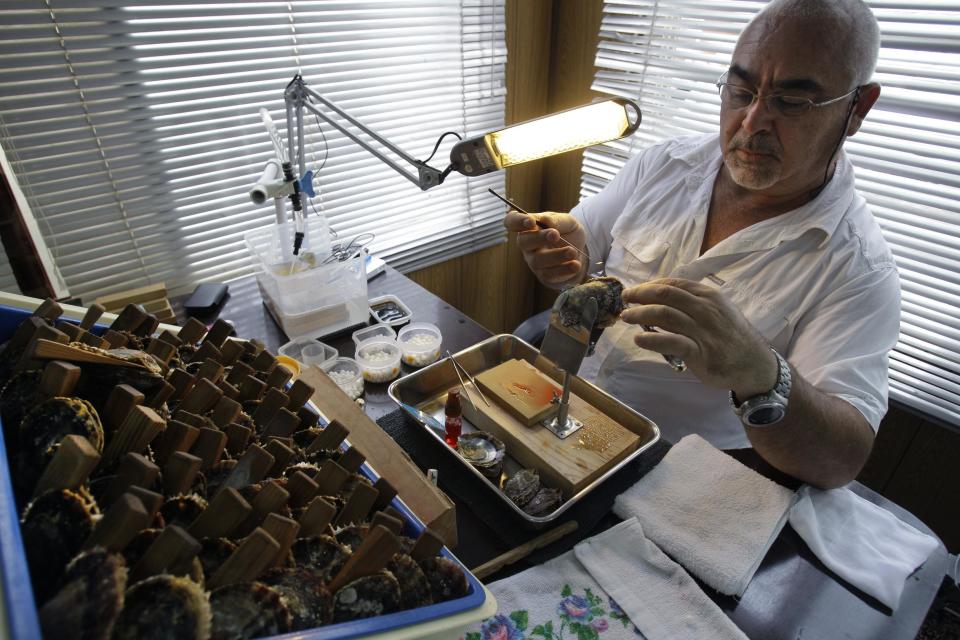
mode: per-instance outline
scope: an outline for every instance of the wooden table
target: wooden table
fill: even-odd
[[[705,590],[750,638],[768,640],[806,638],[837,638],[885,640],[914,639],[948,569],[950,557],[942,544],[916,573],[908,579],[898,610],[892,615],[876,602],[840,581],[816,559],[796,533],[787,526],[775,542],[740,601]],[[389,266],[385,272],[369,282],[369,297],[387,294],[397,295],[414,313],[414,320],[432,322],[441,328],[444,347],[454,353],[477,343],[492,335],[487,330]],[[229,282],[230,294],[218,316],[232,321],[240,337],[261,339],[274,353],[287,339],[262,304],[255,280],[250,277]],[[458,504],[458,522],[461,532],[460,548],[453,550],[470,566],[475,566],[503,550],[484,543],[484,526],[479,515],[471,513],[467,504]],[[367,384],[365,388],[365,411],[374,420],[397,408],[386,394],[387,384]],[[869,500],[884,507],[916,528],[934,535],[932,531],[910,513],[859,483],[853,483],[852,490]],[[343,355],[353,357],[354,345],[351,335],[347,333],[321,338]],[[180,314],[182,299],[174,299],[174,305]],[[617,520],[612,516],[599,526],[608,526]]]

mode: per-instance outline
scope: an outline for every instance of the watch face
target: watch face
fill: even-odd
[[[785,408],[777,404],[773,404],[758,407],[749,413],[745,418],[749,424],[757,426],[763,426],[773,424],[781,420],[785,414]]]

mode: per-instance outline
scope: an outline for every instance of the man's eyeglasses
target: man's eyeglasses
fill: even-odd
[[[836,103],[854,94],[860,88],[857,87],[845,94],[835,98],[819,102],[803,97],[778,94],[762,95],[755,91],[741,85],[726,82],[727,75],[726,71],[720,78],[716,84],[722,101],[728,108],[740,110],[750,107],[755,100],[762,99],[766,101],[768,107],[778,114],[785,117],[796,117],[807,113],[815,107],[821,107]]]

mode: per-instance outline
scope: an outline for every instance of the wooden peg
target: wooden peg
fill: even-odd
[[[321,495],[337,495],[340,489],[351,475],[348,471],[332,460],[326,460],[321,464],[320,469],[314,479],[318,486],[318,490]]]
[[[438,536],[428,529],[424,529],[414,544],[410,554],[413,559],[419,562],[437,555],[443,547],[444,543]]]
[[[276,414],[266,427],[263,433],[263,437],[267,437],[274,436],[284,438],[292,436],[294,432],[298,430],[300,425],[300,418],[294,413],[282,407]]]
[[[127,336],[112,329],[109,329],[103,333],[101,337],[108,343],[108,348],[111,349],[123,348],[128,344],[129,340]]]
[[[274,463],[274,456],[256,444],[250,446],[239,460],[223,483],[222,488],[230,487],[239,489],[251,484],[258,482],[263,479]]]
[[[181,401],[179,407],[181,410],[201,415],[212,409],[222,396],[222,392],[212,381],[205,379],[198,379],[192,388]]]
[[[297,414],[300,419],[300,425],[298,431],[309,429],[318,425],[319,421],[319,415],[305,405],[297,411]]]
[[[130,493],[124,493],[107,509],[103,517],[99,520],[83,545],[84,550],[96,546],[101,546],[112,552],[121,552],[140,531],[148,526],[151,519],[150,515],[140,500]]]
[[[179,409],[173,413],[172,419],[180,421],[197,428],[209,427],[210,423],[203,417],[194,413],[193,413]]]
[[[374,515],[371,521],[371,526],[383,526],[395,535],[400,535],[403,527],[403,521],[390,515],[389,515],[382,511],[378,511]]]
[[[101,349],[105,349],[109,348],[109,343],[104,339],[90,332],[82,331],[79,337],[79,342],[86,345]]]
[[[299,508],[307,505],[316,494],[320,486],[303,471],[297,471],[288,478],[286,488],[290,495],[289,505],[293,508]]]
[[[227,424],[222,430],[227,436],[226,450],[233,455],[238,455],[245,450],[252,435],[252,429],[236,423]]]
[[[42,318],[32,316],[27,318],[17,326],[12,336],[8,341],[5,349],[5,353],[14,354],[24,349],[31,341],[37,330],[42,326],[46,326],[46,322]]]
[[[298,520],[300,526],[299,537],[306,537],[322,534],[333,518],[336,512],[336,508],[332,503],[317,495],[309,504]]]
[[[163,433],[158,436],[154,445],[154,457],[158,464],[165,465],[174,452],[181,451],[185,452],[190,450],[200,433],[198,428],[177,420],[169,420]]]
[[[237,362],[232,365],[229,373],[227,374],[226,381],[235,386],[240,386],[243,380],[248,376],[252,376],[254,372],[253,368],[243,362]]]
[[[160,322],[158,318],[153,314],[147,313],[139,325],[131,331],[136,335],[142,337],[148,337],[152,335],[159,326]]]
[[[209,469],[219,461],[226,446],[228,438],[225,432],[219,430],[207,427],[203,427],[198,430],[198,436],[189,452],[202,460],[201,469],[203,470]]]
[[[220,347],[223,365],[228,366],[232,366],[244,352],[244,348],[240,341],[231,339],[226,339]]]
[[[119,384],[112,389],[100,414],[101,421],[108,435],[116,431],[134,408],[144,402],[144,394],[129,385]]]
[[[268,387],[280,389],[284,389],[286,385],[293,376],[293,372],[285,367],[281,366],[277,366],[266,376],[266,383]]]
[[[146,353],[150,354],[164,366],[168,365],[170,361],[177,352],[177,347],[167,342],[156,338],[152,338],[146,348]]]
[[[358,549],[351,556],[343,567],[331,581],[328,586],[331,593],[336,593],[341,587],[358,578],[378,572],[385,567],[387,563],[400,549],[400,541],[388,530],[382,526],[373,526]]]
[[[71,342],[79,342],[85,334],[86,332],[78,326],[72,322],[67,320],[60,320],[55,324],[56,328],[67,336]]]
[[[393,506],[389,506],[381,510],[385,513],[396,519],[403,521],[405,520],[405,515]]]
[[[270,423],[280,410],[285,407],[288,401],[286,394],[279,390],[274,388],[268,388],[266,395],[251,415],[251,417],[259,430],[263,430]]]
[[[158,339],[168,343],[174,346],[179,348],[184,342],[175,334],[168,330],[165,330],[159,334]]]
[[[268,514],[280,511],[289,500],[289,493],[274,480],[266,481],[256,496],[251,500],[252,512],[237,530],[235,534],[243,536],[261,524]]]
[[[54,321],[62,315],[62,306],[52,298],[45,298],[33,312],[32,315],[39,318],[42,318],[50,322]]]
[[[150,394],[150,396],[143,401],[145,405],[156,410],[160,408],[164,403],[171,399],[175,391],[174,386],[165,380]]]
[[[98,303],[93,303],[88,308],[79,324],[80,328],[86,331],[90,331],[103,314],[105,311],[105,307]]]
[[[287,391],[288,401],[287,408],[295,413],[300,411],[300,410],[312,396],[315,390],[312,386],[299,379],[292,383]]]
[[[275,357],[266,350],[263,350],[252,360],[251,365],[255,371],[265,374],[272,372],[277,365]]]
[[[223,396],[236,401],[239,397],[240,393],[238,388],[228,382],[224,379],[220,379],[217,383],[218,388],[223,392]]]
[[[212,359],[219,362],[222,358],[222,355],[217,347],[208,342],[203,342],[190,358],[190,362],[202,362],[208,359]]]
[[[266,387],[265,383],[251,375],[245,377],[239,384],[238,388],[239,392],[239,400],[243,401],[258,400]]]
[[[369,513],[377,497],[377,491],[370,485],[361,482],[356,484],[355,488],[350,494],[344,507],[342,508],[335,521],[335,526],[341,526],[358,523],[364,521]]]
[[[283,472],[295,455],[294,450],[277,439],[272,439],[267,442],[264,449],[274,457],[274,463],[268,471],[266,477],[276,478],[282,476]]]
[[[167,525],[159,535],[148,548],[141,559],[130,572],[128,580],[131,584],[160,573],[169,567],[183,565],[187,563],[200,552],[201,546],[199,542],[180,527],[175,525]]]
[[[329,423],[307,448],[305,453],[310,454],[320,450],[330,450],[337,449],[349,433],[348,429],[336,420],[331,420]]]
[[[197,344],[207,331],[206,326],[201,322],[195,318],[190,317],[176,336],[185,344]]]
[[[159,467],[138,453],[127,453],[120,459],[115,476],[108,487],[106,494],[106,505],[110,503],[134,485],[149,489],[153,486],[159,473]]]
[[[297,538],[300,526],[296,521],[282,516],[276,513],[271,513],[266,516],[261,527],[265,531],[277,541],[280,547],[276,557],[267,567],[270,567],[282,565],[286,561],[290,548]]]
[[[141,406],[135,406],[130,412],[124,421],[114,434],[107,446],[104,456],[105,461],[111,462],[120,456],[128,452],[140,453],[164,428],[164,421],[156,412],[149,408]]]
[[[349,472],[353,473],[357,473],[366,459],[364,455],[355,447],[351,446],[342,454],[338,460],[338,464]]]
[[[117,331],[127,331],[133,333],[143,322],[147,318],[147,313],[137,305],[131,303],[126,305],[110,326],[110,329]]]
[[[373,485],[378,492],[378,497],[373,506],[374,510],[381,511],[385,509],[391,502],[398,492],[384,477],[380,477]]]
[[[165,499],[163,495],[149,490],[140,486],[134,485],[130,485],[125,492],[134,496],[140,500],[147,512],[149,517],[149,522],[152,523],[156,515],[159,511]]]
[[[209,344],[219,349],[226,339],[235,334],[233,325],[229,322],[223,319],[217,319],[211,327],[204,338],[204,344]],[[218,362],[221,359],[217,358]]]
[[[253,510],[251,505],[236,489],[228,488],[217,493],[206,509],[199,515],[189,527],[188,532],[197,539],[221,537],[229,537],[236,528],[249,517]]]
[[[221,397],[213,408],[210,417],[214,424],[221,428],[234,421],[239,417],[242,409],[241,404],[227,397]]]
[[[197,372],[196,377],[199,379],[206,379],[215,384],[220,380],[224,372],[224,366],[218,361],[212,359],[208,359],[203,361]]]
[[[195,380],[194,376],[182,369],[176,368],[169,372],[167,380],[174,388],[174,392],[170,399],[176,401],[180,400],[193,387]]]
[[[69,339],[67,335],[51,326],[42,323],[36,330],[21,354],[15,366],[16,370],[25,370],[34,358],[43,360],[56,359],[75,361],[77,360],[70,356],[79,350],[68,347]],[[89,352],[82,352],[88,355],[95,355]],[[68,357],[63,357],[65,353]],[[47,353],[52,355],[45,355]]]
[[[81,368],[67,362],[51,361],[44,368],[40,383],[40,394],[46,398],[71,396],[80,378]]]
[[[56,489],[74,489],[84,483],[99,461],[101,456],[94,446],[84,437],[77,435],[66,435],[60,443],[53,457],[45,469],[35,488],[34,495],[39,495],[49,490]]]
[[[163,467],[163,485],[165,495],[173,496],[188,493],[200,469],[202,462],[200,458],[182,451],[175,451]]]
[[[271,536],[262,529],[258,528],[246,538],[212,576],[205,587],[211,590],[223,586],[235,583],[253,581],[267,566],[267,562],[272,561],[280,550],[280,544]]]

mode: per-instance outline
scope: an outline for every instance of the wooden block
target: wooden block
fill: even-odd
[[[174,392],[170,399],[176,401],[182,398],[193,386],[195,382],[195,376],[182,369],[176,368],[169,372],[167,380],[174,388]]]
[[[444,543],[437,534],[428,529],[424,529],[414,544],[410,554],[417,562],[436,556],[442,548]]]
[[[261,524],[268,514],[277,512],[285,506],[289,499],[289,493],[274,480],[268,480],[251,502],[252,512],[236,531],[235,535],[242,536],[247,534]]]
[[[290,388],[286,391],[288,398],[288,403],[286,408],[295,413],[301,409],[314,393],[314,389],[309,385],[298,378],[291,384]]]
[[[227,443],[228,438],[226,433],[222,431],[207,427],[203,427],[199,429],[198,437],[189,452],[202,460],[201,469],[205,470],[210,468],[219,462]]]
[[[62,306],[52,298],[45,298],[33,312],[32,315],[39,318],[42,318],[50,322],[54,321],[62,315]]]
[[[200,543],[179,526],[173,525],[168,525],[148,548],[141,559],[132,569],[129,576],[129,583],[133,583],[163,572],[167,567],[185,564],[198,554],[201,548]]]
[[[310,444],[306,449],[306,453],[310,454],[322,450],[330,450],[337,449],[342,441],[349,435],[348,429],[337,420],[331,420],[323,430]]]
[[[318,425],[319,421],[319,415],[307,406],[302,406],[297,412],[297,414],[300,419],[300,425],[298,431],[301,430],[309,429]]]
[[[206,326],[201,322],[195,318],[190,317],[185,323],[176,336],[185,344],[196,344],[206,334],[207,330]]]
[[[163,468],[163,487],[165,495],[172,496],[188,493],[199,471],[202,462],[200,458],[182,451],[177,451],[171,456]]]
[[[290,495],[289,505],[293,508],[299,508],[308,504],[318,492],[320,486],[315,481],[302,471],[297,471],[288,478],[286,488]]]
[[[318,490],[321,495],[335,496],[351,475],[348,471],[332,460],[326,460],[321,464],[320,469],[314,479],[318,486]]]
[[[153,486],[160,472],[159,467],[138,453],[127,453],[120,459],[116,473],[108,488],[104,502],[109,504],[134,485],[149,489]]]
[[[490,407],[479,402],[476,407],[464,402],[464,417],[480,430],[489,432],[504,442],[510,455],[524,467],[537,469],[544,485],[560,489],[567,499],[585,487],[643,444],[639,435],[631,431],[575,393],[571,391],[569,415],[583,422],[585,426],[563,441],[541,425],[527,426],[491,397]]]
[[[60,320],[55,325],[57,329],[69,337],[71,342],[79,342],[85,334],[86,332],[78,326],[71,322],[66,320]]]
[[[242,410],[242,406],[237,402],[227,397],[222,396],[213,407],[210,417],[214,424],[221,428],[235,421],[239,416]]]
[[[42,326],[46,326],[46,322],[40,317],[30,316],[18,325],[13,335],[7,343],[5,351],[13,354],[27,347],[37,330]]]
[[[285,367],[277,366],[269,373],[266,379],[267,386],[272,388],[283,389],[287,383],[293,377],[293,372]]]
[[[136,405],[110,440],[104,454],[104,460],[109,462],[128,452],[139,453],[164,429],[165,421],[155,412],[149,408]]]
[[[167,291],[163,283],[157,283],[95,298],[96,302],[109,310],[119,309],[131,303],[140,303],[167,297]]]
[[[196,375],[197,379],[206,379],[216,384],[220,379],[224,372],[224,366],[218,361],[211,359],[206,359],[201,365]]]
[[[238,399],[240,395],[239,389],[225,380],[226,379],[222,379],[217,382],[218,389],[220,387],[224,397],[234,400]]]
[[[499,404],[524,425],[530,426],[557,412],[557,406],[551,401],[560,395],[563,389],[550,378],[525,361],[514,359],[508,360],[477,375],[475,379],[490,401]],[[470,403],[464,399],[463,404],[465,412]]]
[[[395,535],[400,535],[403,527],[403,521],[382,511],[376,512],[371,520],[371,526],[383,526]]]
[[[126,331],[133,332],[147,318],[147,313],[134,304],[127,304],[117,316],[109,328],[118,331]],[[110,309],[111,305],[101,302],[101,304]]]
[[[264,478],[266,474],[273,465],[274,457],[264,449],[257,445],[251,445],[239,460],[221,486],[239,489],[257,482]]]
[[[231,370],[227,375],[226,381],[235,386],[240,386],[245,378],[254,374],[253,368],[243,362],[236,362],[231,366]]]
[[[149,490],[137,485],[130,485],[125,491],[140,500],[147,512],[150,518],[149,522],[152,523],[156,515],[159,511],[165,499],[163,495]]]
[[[102,334],[102,338],[109,344],[108,348],[111,349],[123,348],[128,344],[129,340],[127,336],[112,329],[109,329]]]
[[[266,386],[262,381],[251,375],[247,375],[244,379],[240,381],[238,388],[239,392],[239,400],[244,401],[259,400]]]
[[[273,419],[276,416],[280,409],[285,407],[288,401],[286,394],[279,390],[274,388],[268,388],[266,395],[251,415],[251,417],[259,430],[263,430]]]
[[[357,473],[364,462],[365,462],[366,458],[357,448],[351,446],[342,454],[337,462],[341,466],[349,472],[353,473]]]
[[[335,522],[336,526],[341,526],[364,521],[372,508],[377,498],[377,490],[371,486],[359,481],[349,496],[346,503],[338,515]]]
[[[290,548],[295,541],[300,528],[300,525],[294,520],[281,516],[276,513],[271,513],[266,516],[261,527],[265,531],[278,542],[280,548],[272,562],[267,566],[271,567],[281,565],[286,561]]]
[[[268,374],[277,366],[275,357],[266,350],[261,350],[250,364],[255,371]]]
[[[84,483],[101,458],[100,454],[92,444],[84,437],[77,435],[66,435],[60,443],[55,454],[48,464],[34,490],[34,495],[39,495],[49,490],[56,489],[74,489]]]
[[[205,379],[197,379],[192,389],[188,392],[179,405],[179,409],[185,411],[201,415],[213,408],[222,396],[222,392],[212,381]]]
[[[68,362],[51,361],[44,368],[40,383],[40,394],[46,398],[71,396],[79,380],[81,372],[81,368]]]
[[[161,465],[165,465],[174,452],[180,451],[184,452],[189,451],[198,437],[200,432],[198,428],[177,420],[169,420],[163,433],[158,436],[153,448],[156,462]]]
[[[206,509],[189,526],[188,533],[198,539],[209,537],[229,537],[234,530],[249,517],[253,509],[249,502],[243,498],[237,490],[229,488],[217,493]]]
[[[57,359],[74,362],[88,360],[96,360],[99,356],[85,351],[81,351],[81,358],[72,357],[80,350],[65,346],[70,342],[68,336],[62,332],[46,324],[41,324],[36,330],[20,356],[15,367],[18,370],[25,370],[34,359]],[[42,352],[50,352],[50,357],[45,356]]]
[[[159,319],[152,313],[147,313],[141,322],[133,331],[134,334],[141,337],[150,337],[156,330],[160,323]]]
[[[378,492],[378,498],[373,506],[374,510],[380,511],[386,508],[397,494],[397,490],[384,477],[380,477],[373,485]]]
[[[280,477],[287,466],[295,456],[295,452],[276,438],[267,442],[264,449],[274,457],[274,462],[267,473],[267,477]]]
[[[212,359],[218,361],[222,361],[222,355],[217,347],[211,342],[204,341],[190,358],[190,362],[202,362],[208,359]]]
[[[263,433],[263,437],[277,436],[283,438],[292,436],[300,427],[300,420],[299,416],[284,408],[278,411],[274,417],[269,423]]]
[[[334,593],[342,587],[355,579],[380,571],[400,548],[399,540],[392,533],[382,526],[376,526],[371,528],[358,549],[351,556],[345,565],[331,581],[328,586],[329,590]]]
[[[224,341],[220,348],[222,358],[222,362],[225,366],[229,366],[233,365],[244,351],[244,349],[240,341],[228,339]]]
[[[168,343],[176,347],[180,347],[184,342],[175,334],[168,330],[165,330],[159,334],[158,339]]]
[[[140,531],[148,526],[151,518],[141,501],[131,493],[124,493],[108,508],[91,533],[83,544],[84,550],[96,546],[101,546],[112,552],[121,552]]]
[[[331,503],[319,496],[317,496],[311,501],[298,521],[300,528],[299,537],[306,537],[322,534],[336,513],[336,507]]]
[[[145,351],[164,365],[168,365],[173,356],[177,353],[177,348],[168,342],[156,338],[152,338],[149,342]]]
[[[225,426],[223,430],[227,437],[227,451],[233,455],[238,455],[245,450],[248,443],[252,435],[252,429],[236,423],[232,423]]]
[[[134,408],[144,402],[144,395],[139,391],[131,386],[124,384],[119,384],[111,390],[100,416],[106,433],[109,434],[117,430]]]
[[[228,337],[234,335],[234,328],[232,324],[223,319],[217,319],[211,327],[204,338],[204,344],[209,344],[217,348],[219,354],[219,348]],[[217,360],[222,360],[218,356]]]
[[[145,400],[144,404],[149,407],[158,410],[169,400],[171,399],[176,389],[168,382],[165,379]]]
[[[205,586],[211,590],[230,584],[252,581],[267,567],[267,562],[273,560],[280,551],[280,544],[271,536],[262,529],[257,529],[247,537],[213,575]]]
[[[97,348],[109,348],[109,342],[101,338],[101,337],[91,333],[83,331],[80,336],[80,343]]]
[[[79,324],[80,328],[86,331],[90,331],[103,314],[105,311],[105,306],[95,303],[88,307],[88,308]]]

